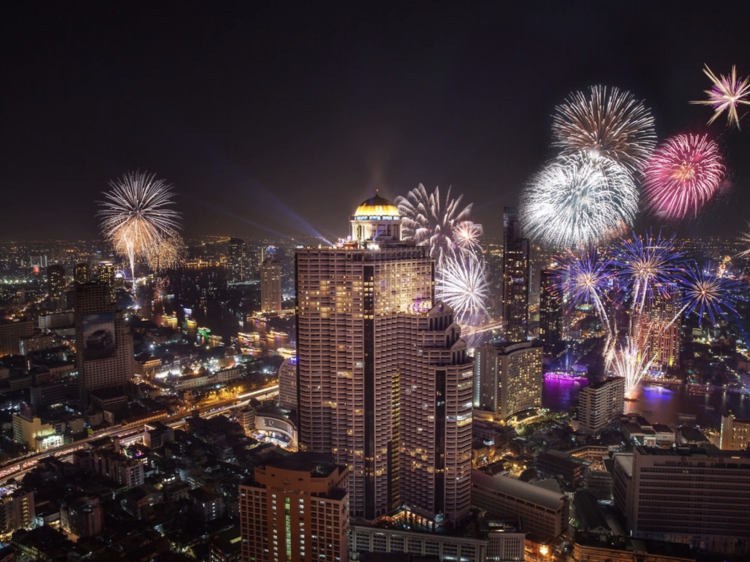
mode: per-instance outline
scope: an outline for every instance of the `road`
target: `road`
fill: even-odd
[[[97,433],[87,438],[38,453],[31,454],[19,459],[14,459],[3,464],[0,468],[0,485],[12,477],[21,476],[36,466],[39,461],[52,456],[57,457],[64,457],[87,446],[90,442],[106,437],[113,437],[126,444],[137,441],[142,435],[147,424],[156,421],[161,421],[173,428],[185,424],[185,418],[192,416],[195,409],[169,417],[165,416],[160,420],[153,420],[131,427],[124,428],[119,425]],[[241,408],[248,405],[251,399],[266,399],[278,395],[278,385],[273,385],[225,400],[215,402],[198,408],[199,416],[208,418],[222,413],[232,409]],[[240,402],[236,402],[239,398]]]

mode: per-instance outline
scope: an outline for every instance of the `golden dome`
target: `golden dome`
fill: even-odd
[[[376,194],[376,195],[364,201],[356,210],[354,215],[355,217],[372,216],[384,216],[399,217],[400,215],[397,207],[392,202]]]

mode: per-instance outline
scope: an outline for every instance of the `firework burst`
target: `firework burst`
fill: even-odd
[[[554,160],[538,174],[522,194],[520,216],[524,231],[533,241],[547,247],[584,248],[607,241],[627,230],[632,224],[638,209],[638,192],[631,176],[623,167],[605,158],[593,159],[584,155],[575,155]]]
[[[410,191],[406,197],[397,197],[395,201],[402,220],[402,230],[404,237],[413,239],[417,245],[425,245],[430,247],[430,254],[436,261],[436,267],[441,270],[445,260],[455,256],[460,249],[459,245],[455,238],[454,228],[461,223],[468,220],[472,208],[472,204],[461,207],[462,195],[455,199],[451,199],[451,188],[448,189],[444,201],[441,199],[439,187],[435,188],[434,192],[428,193],[421,183],[417,188]]]
[[[456,243],[462,250],[474,252],[478,250],[481,251],[480,241],[483,234],[483,229],[482,225],[471,221],[464,221],[459,223],[454,227],[453,236]]]
[[[712,82],[712,88],[705,91],[709,99],[689,102],[694,104],[711,106],[714,110],[714,116],[708,121],[709,125],[727,110],[728,124],[740,128],[740,121],[737,109],[738,104],[750,105],[750,101],[746,99],[750,94],[750,78],[737,78],[736,67],[732,66],[731,74],[716,76],[706,64],[704,72]]]
[[[602,157],[612,160],[634,173],[642,169],[656,143],[656,137],[653,117],[648,109],[629,92],[603,86],[590,86],[588,93],[578,91],[569,95],[563,104],[556,107],[553,116],[553,145],[561,148],[564,154],[587,153],[597,158]]]
[[[709,317],[713,326],[718,316],[728,320],[730,315],[738,316],[736,308],[737,303],[744,299],[743,293],[746,289],[746,285],[729,277],[717,275],[709,262],[702,268],[694,263],[686,268],[681,285],[682,298],[681,303],[682,307],[675,317],[676,320],[684,312],[688,314],[695,313],[700,323],[705,316]]]
[[[661,233],[655,238],[648,232],[643,236],[636,235],[629,239],[619,241],[615,248],[615,263],[618,267],[618,273],[626,292],[632,296],[634,309],[640,313],[648,299],[652,299],[656,293],[661,295],[670,284],[681,276],[683,269],[683,254],[676,242],[675,236],[668,238],[662,238]]]
[[[172,203],[172,187],[163,180],[155,178],[154,174],[138,172],[125,173],[121,178],[110,182],[111,190],[104,193],[105,199],[100,205],[101,228],[107,240],[113,244],[115,251],[128,259],[133,279],[135,279],[135,261],[145,258],[167,239],[174,237],[179,229],[179,213],[168,208]]]
[[[644,173],[644,189],[648,207],[652,212],[669,219],[681,219],[692,213],[695,217],[702,207],[715,193],[724,175],[725,170],[717,143],[711,140],[705,135],[688,135],[673,136],[655,150]]]
[[[441,300],[451,307],[456,315],[456,321],[463,325],[475,323],[484,315],[488,315],[486,304],[489,297],[489,288],[485,263],[482,259],[472,254],[466,255],[459,254],[450,257],[445,260],[441,275],[436,278],[435,293],[436,299]]]

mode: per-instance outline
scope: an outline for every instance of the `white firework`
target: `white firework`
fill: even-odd
[[[632,225],[638,210],[638,191],[631,176],[625,168],[606,158],[592,158],[587,155],[577,154],[572,156],[564,156],[547,165],[532,181],[522,194],[521,199],[520,219],[525,233],[535,242],[546,247],[585,248],[605,242],[621,234]]]
[[[440,275],[436,277],[435,295],[437,300],[443,301],[453,309],[458,323],[464,325],[477,323],[482,317],[488,315],[486,307],[489,296],[489,287],[485,262],[480,258],[472,254],[466,255],[458,255],[444,259],[444,266]]]
[[[147,259],[165,240],[175,238],[179,229],[179,213],[169,208],[172,203],[172,186],[162,179],[155,179],[155,174],[137,171],[126,173],[120,178],[109,182],[111,190],[104,193],[105,201],[100,202],[101,209],[98,214],[101,218],[101,228],[106,239],[113,244],[115,252],[128,258],[133,279],[135,279],[135,262],[140,259]]]
[[[591,86],[588,92],[577,91],[569,95],[564,104],[557,106],[553,118],[553,145],[561,148],[564,154],[572,155],[578,153],[588,154],[595,158],[602,157],[615,161],[633,173],[639,172],[644,166],[655,146],[657,137],[655,132],[654,119],[650,111],[629,92],[604,86]]]
[[[714,116],[708,121],[709,125],[727,110],[728,124],[733,125],[740,129],[740,117],[737,110],[738,104],[750,105],[747,98],[750,97],[750,78],[737,78],[736,66],[732,66],[731,74],[725,75],[715,75],[706,64],[704,72],[712,82],[712,89],[704,92],[709,96],[708,100],[693,101],[689,103],[711,106],[714,110]]]
[[[628,336],[624,345],[621,345],[614,354],[613,367],[616,376],[625,378],[626,384],[626,396],[631,397],[633,396],[637,387],[641,380],[648,372],[655,358],[651,353],[648,346],[641,347],[638,342],[646,340],[638,334],[636,337]]]
[[[468,220],[472,207],[472,203],[461,208],[462,195],[455,199],[451,199],[451,188],[448,189],[444,201],[441,200],[439,187],[429,194],[421,183],[417,188],[410,191],[406,197],[397,197],[395,201],[402,221],[402,232],[405,239],[413,239],[417,245],[430,246],[430,256],[436,261],[437,270],[441,269],[445,260],[451,257],[455,257],[460,248],[455,238],[454,227],[464,221]]]
[[[483,229],[482,225],[471,221],[462,221],[455,226],[453,231],[455,243],[463,250],[474,252],[475,250],[483,251],[480,245],[480,241],[483,234]]]

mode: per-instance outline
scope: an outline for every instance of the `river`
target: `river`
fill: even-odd
[[[686,420],[679,415],[693,415],[696,419],[696,424],[702,427],[719,427],[721,414],[726,409],[731,410],[737,417],[750,418],[750,399],[739,394],[716,392],[706,395],[698,395],[690,394],[685,386],[670,389],[662,388],[649,383],[639,386],[637,393],[637,401],[628,401],[625,405],[626,412],[642,413],[651,423],[678,424]],[[553,411],[564,411],[578,405],[579,392],[588,382],[545,378],[543,389],[543,406]]]

